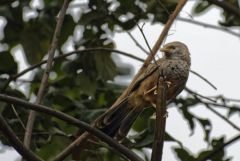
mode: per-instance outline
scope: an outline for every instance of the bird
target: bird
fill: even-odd
[[[96,120],[95,121],[94,126],[106,134],[118,140],[122,140],[126,136],[132,125],[142,111],[147,107],[151,106],[156,107],[156,100],[157,96],[156,92],[158,79],[161,73],[167,85],[166,98],[167,104],[171,102],[184,88],[188,79],[191,63],[190,53],[188,47],[183,43],[178,41],[174,41],[166,44],[159,50],[163,53],[163,57],[148,65],[146,69],[136,80],[127,97],[121,100],[118,104],[111,107]]]

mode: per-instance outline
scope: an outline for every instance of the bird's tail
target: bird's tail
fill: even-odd
[[[116,106],[110,109],[99,118],[96,123],[96,127],[108,135],[112,137],[114,137],[118,140],[120,140],[126,136],[132,125],[138,116],[142,111],[142,109],[141,108],[133,107],[130,105],[129,100],[127,97],[126,99]]]

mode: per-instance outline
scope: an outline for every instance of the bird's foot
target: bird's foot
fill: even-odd
[[[154,87],[145,92],[144,91],[144,95],[146,95],[152,92],[153,90],[155,93],[157,86],[154,86]]]
[[[170,81],[166,81],[166,83],[169,89],[169,87],[170,87],[172,83]]]

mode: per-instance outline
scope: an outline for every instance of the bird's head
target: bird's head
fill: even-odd
[[[186,45],[178,41],[176,41],[174,42],[168,43],[163,46],[160,50],[160,51],[164,52],[164,58],[169,59],[180,59],[186,61],[190,66],[190,54],[188,49]]]

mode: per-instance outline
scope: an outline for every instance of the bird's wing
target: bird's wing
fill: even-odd
[[[140,85],[143,80],[144,80],[152,74],[158,69],[159,65],[157,65],[154,63],[150,64],[149,64],[145,71],[141,74],[135,82],[131,90],[132,91],[133,91]]]

